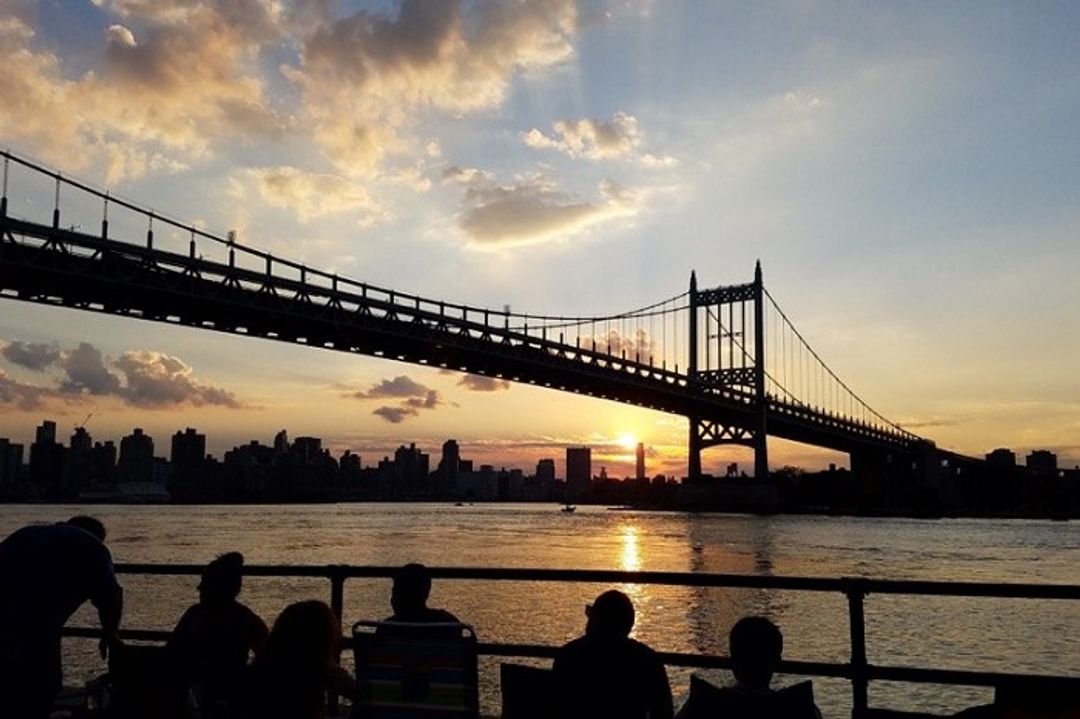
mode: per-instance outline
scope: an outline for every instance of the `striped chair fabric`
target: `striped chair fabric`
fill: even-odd
[[[439,717],[445,719],[477,719],[479,714],[476,635],[469,625],[453,623],[414,623],[361,621],[353,626],[355,661],[360,693],[359,716],[375,719],[394,719]]]

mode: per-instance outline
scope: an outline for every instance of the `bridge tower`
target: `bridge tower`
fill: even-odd
[[[748,446],[754,449],[754,476],[758,479],[768,478],[766,373],[765,360],[764,292],[760,261],[757,261],[753,283],[698,290],[695,271],[691,273],[689,295],[689,343],[688,377],[705,391],[720,392],[730,390],[750,396],[752,412],[746,421],[722,421],[716,417],[689,416],[688,476],[692,479],[701,478],[701,451],[708,447],[728,444]]]

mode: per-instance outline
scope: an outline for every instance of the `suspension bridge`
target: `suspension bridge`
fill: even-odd
[[[237,242],[233,233],[220,236],[77,181],[10,152],[3,152],[3,193],[0,202],[0,297],[300,344],[495,377],[640,406],[688,418],[688,476],[701,477],[701,451],[725,443],[753,448],[756,478],[768,477],[768,436],[849,453],[852,468],[911,476],[938,462],[933,443],[907,431],[871,407],[818,356],[765,288],[759,262],[751,282],[701,289],[693,272],[687,292],[616,315],[560,316],[476,307],[387,289],[314,268]]]

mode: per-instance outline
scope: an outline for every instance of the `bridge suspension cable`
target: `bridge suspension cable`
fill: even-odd
[[[866,424],[882,424],[905,435],[909,432],[874,409],[843,381],[824,361],[810,345],[767,290],[763,290],[766,300],[766,324],[769,334],[765,361],[767,392],[804,406],[832,415],[845,417]]]

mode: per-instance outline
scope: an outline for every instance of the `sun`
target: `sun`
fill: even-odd
[[[630,450],[636,449],[638,443],[638,439],[634,434],[627,432],[623,432],[618,435],[616,441],[619,446],[625,449]]]

